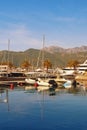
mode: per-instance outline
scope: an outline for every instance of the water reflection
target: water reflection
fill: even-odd
[[[8,101],[8,90],[7,90],[0,88],[0,103],[7,103]],[[3,94],[4,92],[5,94],[6,91],[6,95],[4,94],[4,97]]]
[[[12,90],[9,88],[4,88],[4,85],[0,90],[0,113],[2,116],[2,118],[0,124],[0,130],[10,129],[9,130],[17,129],[17,128],[21,130],[24,129],[29,130],[27,129],[33,130],[37,129],[50,130],[55,130],[60,129],[64,130],[68,129],[73,128],[81,130],[82,129],[87,128],[87,125],[83,122],[85,121],[86,123],[87,113],[87,109],[86,101],[87,103],[87,98],[83,98],[87,96],[87,91],[82,88],[70,89],[59,89],[55,90],[55,94],[54,95],[50,95],[50,91],[49,90],[45,90],[39,91],[33,87],[31,86],[23,86],[19,87],[17,86],[13,89]],[[5,104],[8,106],[7,111],[4,109],[5,105],[3,104]],[[80,123],[80,128],[79,126]]]
[[[0,91],[0,103],[7,103],[8,109],[9,112],[9,102],[8,93],[8,89],[6,88],[2,88],[1,86]]]
[[[79,87],[75,88],[63,89],[65,88],[59,89],[55,89],[57,90],[50,88],[52,89],[42,89],[41,85],[39,88],[39,90],[37,89],[33,86],[20,86],[22,87],[17,86],[13,89],[11,89],[8,87],[9,88],[2,86],[4,87],[0,87],[0,103],[8,103],[9,101],[9,91],[11,93],[13,91],[18,91],[16,92],[21,91],[22,91],[27,94],[28,93],[41,93],[42,95],[46,94],[50,96],[57,96],[60,92],[62,94],[63,93],[67,93],[78,94],[82,94],[83,96],[83,92],[85,94],[87,93],[87,89],[86,88],[83,84]],[[41,86],[41,90],[40,88]]]

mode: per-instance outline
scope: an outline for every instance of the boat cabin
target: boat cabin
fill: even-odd
[[[8,70],[8,65],[0,65],[0,72],[7,72]]]

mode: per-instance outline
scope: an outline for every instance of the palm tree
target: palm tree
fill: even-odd
[[[51,68],[52,68],[52,64],[49,60],[45,60],[44,63],[44,69],[45,67],[48,73],[48,69]]]
[[[23,63],[21,65],[22,68],[27,70],[28,72],[28,70],[31,65],[28,60],[27,60],[23,61]]]
[[[72,60],[68,62],[67,66],[75,68],[73,69],[76,70],[77,66],[78,68],[79,62],[76,60]]]
[[[0,64],[1,65],[7,65],[9,68],[10,69],[14,67],[15,67],[12,62],[3,62],[1,63]]]

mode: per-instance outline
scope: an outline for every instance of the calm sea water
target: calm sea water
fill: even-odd
[[[59,91],[61,92],[56,92],[56,94],[52,96],[49,95],[49,92],[40,92],[32,90],[25,90],[25,89],[21,87],[22,88],[17,88],[13,90],[7,89],[3,89],[5,90],[0,89],[0,130],[87,130],[87,93],[83,91],[76,93],[75,92],[71,93],[66,92],[63,90]],[[7,101],[6,103],[6,98],[8,99]]]

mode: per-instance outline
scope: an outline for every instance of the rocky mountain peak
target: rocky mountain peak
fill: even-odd
[[[57,46],[51,46],[49,47],[45,47],[44,50],[50,53],[60,52],[61,54],[61,52],[65,53],[63,52],[68,53],[74,53],[83,52],[87,51],[87,46],[84,46],[71,48],[64,49],[64,48]]]

